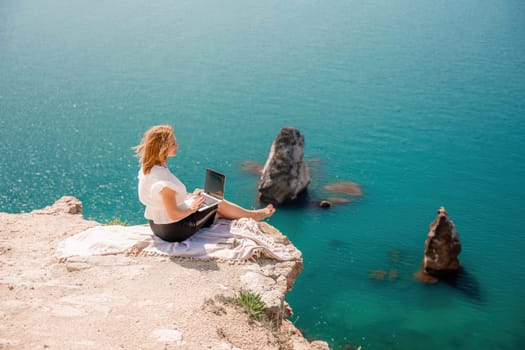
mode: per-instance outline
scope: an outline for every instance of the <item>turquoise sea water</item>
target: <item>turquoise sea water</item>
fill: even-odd
[[[286,234],[303,253],[305,268],[287,298],[296,314],[290,319],[310,337],[327,340],[335,350],[360,345],[365,349],[525,349],[525,271],[523,232],[525,197],[525,2],[516,0],[458,1],[403,0],[291,1],[79,1],[51,0],[46,2],[1,0],[0,9],[0,211],[17,213],[47,206],[63,195],[75,195],[84,203],[84,216],[102,222],[117,217],[132,224],[143,223],[142,210],[136,195],[137,162],[131,149],[151,124],[173,123],[181,148],[169,166],[190,188],[202,185],[204,169],[209,166],[227,173],[227,196],[245,206],[255,206],[257,177],[241,169],[244,159],[264,164],[270,145],[282,126],[292,125],[304,133],[306,158],[312,161],[311,199],[327,196],[322,185],[344,179],[362,184],[364,197],[326,211],[314,208],[282,208],[268,221]],[[411,276],[420,266],[428,227],[440,206],[445,206],[458,231],[463,248],[459,258],[467,273],[460,285],[420,285]],[[369,272],[380,269],[398,271],[397,280],[370,280]]]

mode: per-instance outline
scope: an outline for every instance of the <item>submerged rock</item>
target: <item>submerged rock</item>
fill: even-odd
[[[429,274],[425,273],[423,269],[419,269],[414,275],[414,279],[421,282],[428,284],[434,284],[440,281],[439,280],[437,277],[436,277]]]
[[[360,186],[356,183],[348,181],[340,181],[332,183],[331,183],[324,186],[324,189],[329,192],[336,193],[340,193],[345,194],[351,196],[362,196],[362,191]]]
[[[261,174],[262,176],[263,165],[261,165],[255,162],[247,160],[246,160],[241,163],[241,166],[243,170],[260,176]]]
[[[296,129],[292,127],[283,127],[275,140],[272,144],[267,160],[262,171],[261,179],[258,186],[259,196],[260,200],[265,203],[282,204],[296,200],[301,193],[306,191],[307,187],[311,180],[309,169],[304,161],[304,136]]]
[[[369,277],[370,279],[379,280],[384,280],[388,274],[389,273],[385,270],[381,269],[376,269],[378,270],[373,270],[369,272]]]
[[[369,272],[369,279],[382,281],[383,280],[396,281],[398,278],[398,273],[397,269],[392,268],[394,269],[387,270],[383,269],[379,269],[373,270]]]

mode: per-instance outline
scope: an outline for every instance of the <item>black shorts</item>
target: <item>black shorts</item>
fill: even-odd
[[[166,224],[155,224],[151,219],[149,222],[151,228],[154,234],[165,241],[172,242],[181,242],[187,239],[197,232],[200,228],[208,227],[212,225],[215,219],[215,215],[217,211],[217,205],[200,212],[196,212],[177,222]]]

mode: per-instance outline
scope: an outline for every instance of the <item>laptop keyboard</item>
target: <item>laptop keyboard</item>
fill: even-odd
[[[205,199],[204,204],[206,205],[210,205],[216,203],[216,200],[213,199],[208,197],[204,197]]]

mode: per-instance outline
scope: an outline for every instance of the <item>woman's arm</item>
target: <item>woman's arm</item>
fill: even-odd
[[[164,205],[168,215],[172,220],[177,221],[181,220],[190,215],[196,212],[200,205],[203,203],[204,199],[203,197],[199,197],[194,200],[190,205],[188,209],[184,210],[179,209],[177,205],[176,198],[176,192],[170,188],[164,187],[160,192],[162,199]]]

